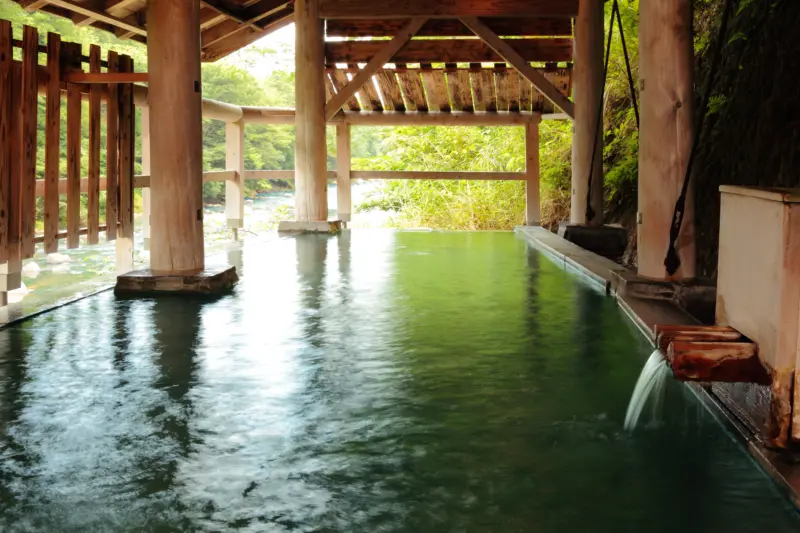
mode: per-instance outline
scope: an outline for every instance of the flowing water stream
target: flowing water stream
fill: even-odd
[[[665,386],[670,370],[662,353],[657,348],[647,360],[637,381],[627,410],[624,425],[627,430],[634,430],[639,422],[645,407],[649,400],[652,404],[653,420],[659,415],[663,399]]]

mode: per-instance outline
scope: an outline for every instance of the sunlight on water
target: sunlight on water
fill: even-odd
[[[637,382],[626,413],[625,430],[633,430],[637,425],[648,400],[652,399],[653,410],[654,416],[658,413],[662,402],[665,382],[669,372],[669,368],[665,361],[662,353],[657,348],[647,360]]]

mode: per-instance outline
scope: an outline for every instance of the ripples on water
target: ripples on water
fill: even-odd
[[[5,532],[168,531],[440,532],[447,531],[548,532],[665,531],[696,532],[794,531],[799,525],[790,507],[747,456],[681,386],[668,381],[663,423],[632,436],[623,430],[623,416],[646,345],[610,299],[584,285],[508,233],[360,232],[333,237],[309,236],[247,246],[227,259],[241,267],[242,281],[233,295],[213,302],[186,299],[118,300],[105,293],[0,332],[0,530]]]

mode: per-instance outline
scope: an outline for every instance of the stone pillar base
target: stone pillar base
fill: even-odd
[[[278,233],[319,233],[334,234],[339,232],[343,227],[343,222],[340,220],[334,220],[330,221],[280,221],[278,229]]]
[[[157,274],[148,269],[137,270],[118,276],[114,291],[115,295],[132,297],[139,296],[146,297],[162,295],[191,295],[210,296],[219,295],[229,292],[239,280],[234,266],[221,266],[219,267],[210,267],[201,272],[192,274]]]

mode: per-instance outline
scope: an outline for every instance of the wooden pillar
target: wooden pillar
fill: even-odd
[[[190,273],[204,269],[203,209],[202,202],[202,143],[199,3],[190,1],[150,0],[147,5],[148,35],[148,55],[151,158],[151,269],[157,273]]]
[[[640,130],[638,200],[639,221],[638,232],[638,271],[640,275],[655,279],[668,279],[664,263],[668,248],[670,228],[675,204],[681,189],[690,153],[693,135],[693,53],[691,0],[640,0],[640,35],[639,44],[641,125]],[[680,235],[676,247],[682,265],[673,279],[685,279],[695,277],[694,209],[691,188]]]
[[[151,171],[150,123],[150,113],[148,108],[141,108],[141,115],[142,147],[142,175],[150,176]],[[150,250],[151,230],[150,222],[151,212],[151,194],[150,187],[142,187],[142,230],[145,250]]]
[[[238,239],[238,229],[243,228],[244,210],[244,122],[240,121],[226,123],[226,170],[233,170],[237,172],[236,179],[226,181],[226,209],[227,227],[234,231],[234,239]]]
[[[598,111],[602,98],[604,48],[603,7],[603,0],[580,0],[578,14],[575,23],[573,87],[573,96],[575,111],[573,127],[572,176],[572,188],[570,222],[574,224],[586,224],[592,226],[601,226],[603,222],[603,197],[602,132],[598,138]],[[591,205],[594,211],[594,219],[586,220],[586,205],[590,168],[592,175]],[[594,150],[594,165],[591,164]],[[595,137],[598,141],[595,145]]]
[[[526,134],[526,225],[531,226],[536,226],[540,225],[541,219],[540,194],[540,174],[539,151],[539,121],[532,121],[525,126]]]
[[[344,222],[349,222],[351,218],[352,207],[351,200],[351,136],[350,125],[347,123],[341,123],[336,125],[336,150],[337,172],[337,218]]]
[[[319,0],[296,0],[295,7],[296,49],[295,53],[296,99],[295,130],[296,142],[295,157],[296,217],[298,221],[323,221],[328,219],[327,192],[327,156],[325,122],[325,95],[324,72],[323,31],[322,22],[319,18]]]

